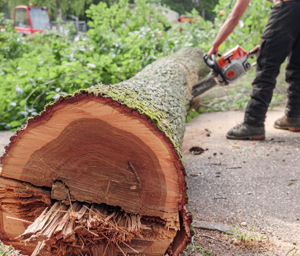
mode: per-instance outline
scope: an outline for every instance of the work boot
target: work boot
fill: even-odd
[[[227,139],[248,140],[246,139],[257,140],[264,140],[265,138],[265,131],[264,126],[252,126],[245,123],[243,123],[237,125],[228,131],[227,136],[226,134]]]
[[[290,130],[291,131],[296,132],[300,131],[300,117],[290,117],[284,116],[275,121],[274,126],[275,128],[280,129]]]

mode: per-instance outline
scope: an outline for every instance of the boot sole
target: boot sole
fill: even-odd
[[[241,137],[226,135],[227,139],[238,140],[265,140],[265,136],[264,135],[260,135],[246,136]]]
[[[294,132],[299,132],[300,130],[300,128],[296,127],[284,127],[278,126],[274,124],[274,128],[278,129],[287,130]]]

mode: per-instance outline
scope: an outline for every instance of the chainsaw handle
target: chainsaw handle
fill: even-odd
[[[217,55],[219,57],[223,56],[222,55],[222,54],[218,52],[217,54],[214,54],[211,55],[212,59],[209,58],[207,54],[208,53],[204,53],[203,58],[207,66],[214,70],[216,66],[218,67],[216,56]]]
[[[211,60],[209,57],[207,54],[208,53],[204,53],[203,57],[204,61],[208,67],[214,70],[215,70],[219,68],[216,57],[216,54],[213,54],[211,56]],[[222,55],[219,53],[217,53],[217,54],[220,58]]]
[[[227,84],[228,82],[222,72],[222,70],[219,66],[217,62],[216,55],[216,54],[213,54],[211,55],[212,59],[209,58],[207,54],[208,53],[204,53],[203,57],[204,61],[209,68],[210,68],[218,74],[220,75],[224,83]],[[217,53],[217,54],[220,58],[222,55],[219,53]]]
[[[215,68],[216,62],[217,64],[216,59],[216,55],[214,54],[210,55],[212,56],[212,59],[210,59],[208,55],[206,54],[208,53],[204,53],[203,57],[204,61],[208,67],[214,70]]]
[[[233,55],[233,53],[230,54],[223,59],[229,62],[227,63],[231,63],[230,57],[231,58]]]
[[[248,58],[253,58],[258,55],[256,54],[259,52],[259,48],[258,50],[251,52],[248,53]]]

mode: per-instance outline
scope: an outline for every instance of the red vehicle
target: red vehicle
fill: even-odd
[[[43,7],[37,7],[20,5],[20,6],[15,7],[14,14],[14,25],[15,29],[25,35],[32,34],[36,32],[41,32],[46,29],[50,29],[51,28],[50,17],[47,8]]]

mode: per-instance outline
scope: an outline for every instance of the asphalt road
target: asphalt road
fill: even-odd
[[[187,124],[183,147],[183,158],[188,174],[189,196],[189,205],[195,220],[222,223],[232,227],[238,227],[249,231],[253,230],[261,235],[265,234],[274,243],[274,247],[267,255],[285,255],[290,250],[295,248],[294,253],[300,246],[300,134],[273,128],[274,121],[283,115],[284,109],[280,108],[268,112],[266,123],[266,141],[247,141],[227,140],[225,136],[228,130],[243,120],[243,112],[229,112],[202,114]],[[199,155],[192,155],[188,150],[194,146],[199,146],[207,151]],[[300,255],[292,253],[288,255]]]
[[[285,254],[294,248],[295,253],[300,247],[300,133],[294,133],[273,128],[274,121],[283,115],[284,108],[269,110],[266,122],[266,141],[241,141],[227,140],[225,137],[227,130],[242,121],[243,112],[229,112],[202,114],[187,124],[183,147],[183,157],[188,175],[187,180],[189,188],[189,206],[196,221],[206,221],[212,223],[222,223],[232,227],[238,227],[242,230],[254,231],[260,235],[266,235],[272,242],[272,247],[265,255],[299,255],[297,254]],[[8,132],[0,132],[0,155],[4,154],[4,145],[9,142],[9,137],[14,133]],[[218,252],[218,255],[263,255],[251,253],[244,252],[235,253],[233,248]],[[201,155],[190,154],[189,149],[195,145],[205,150]]]

